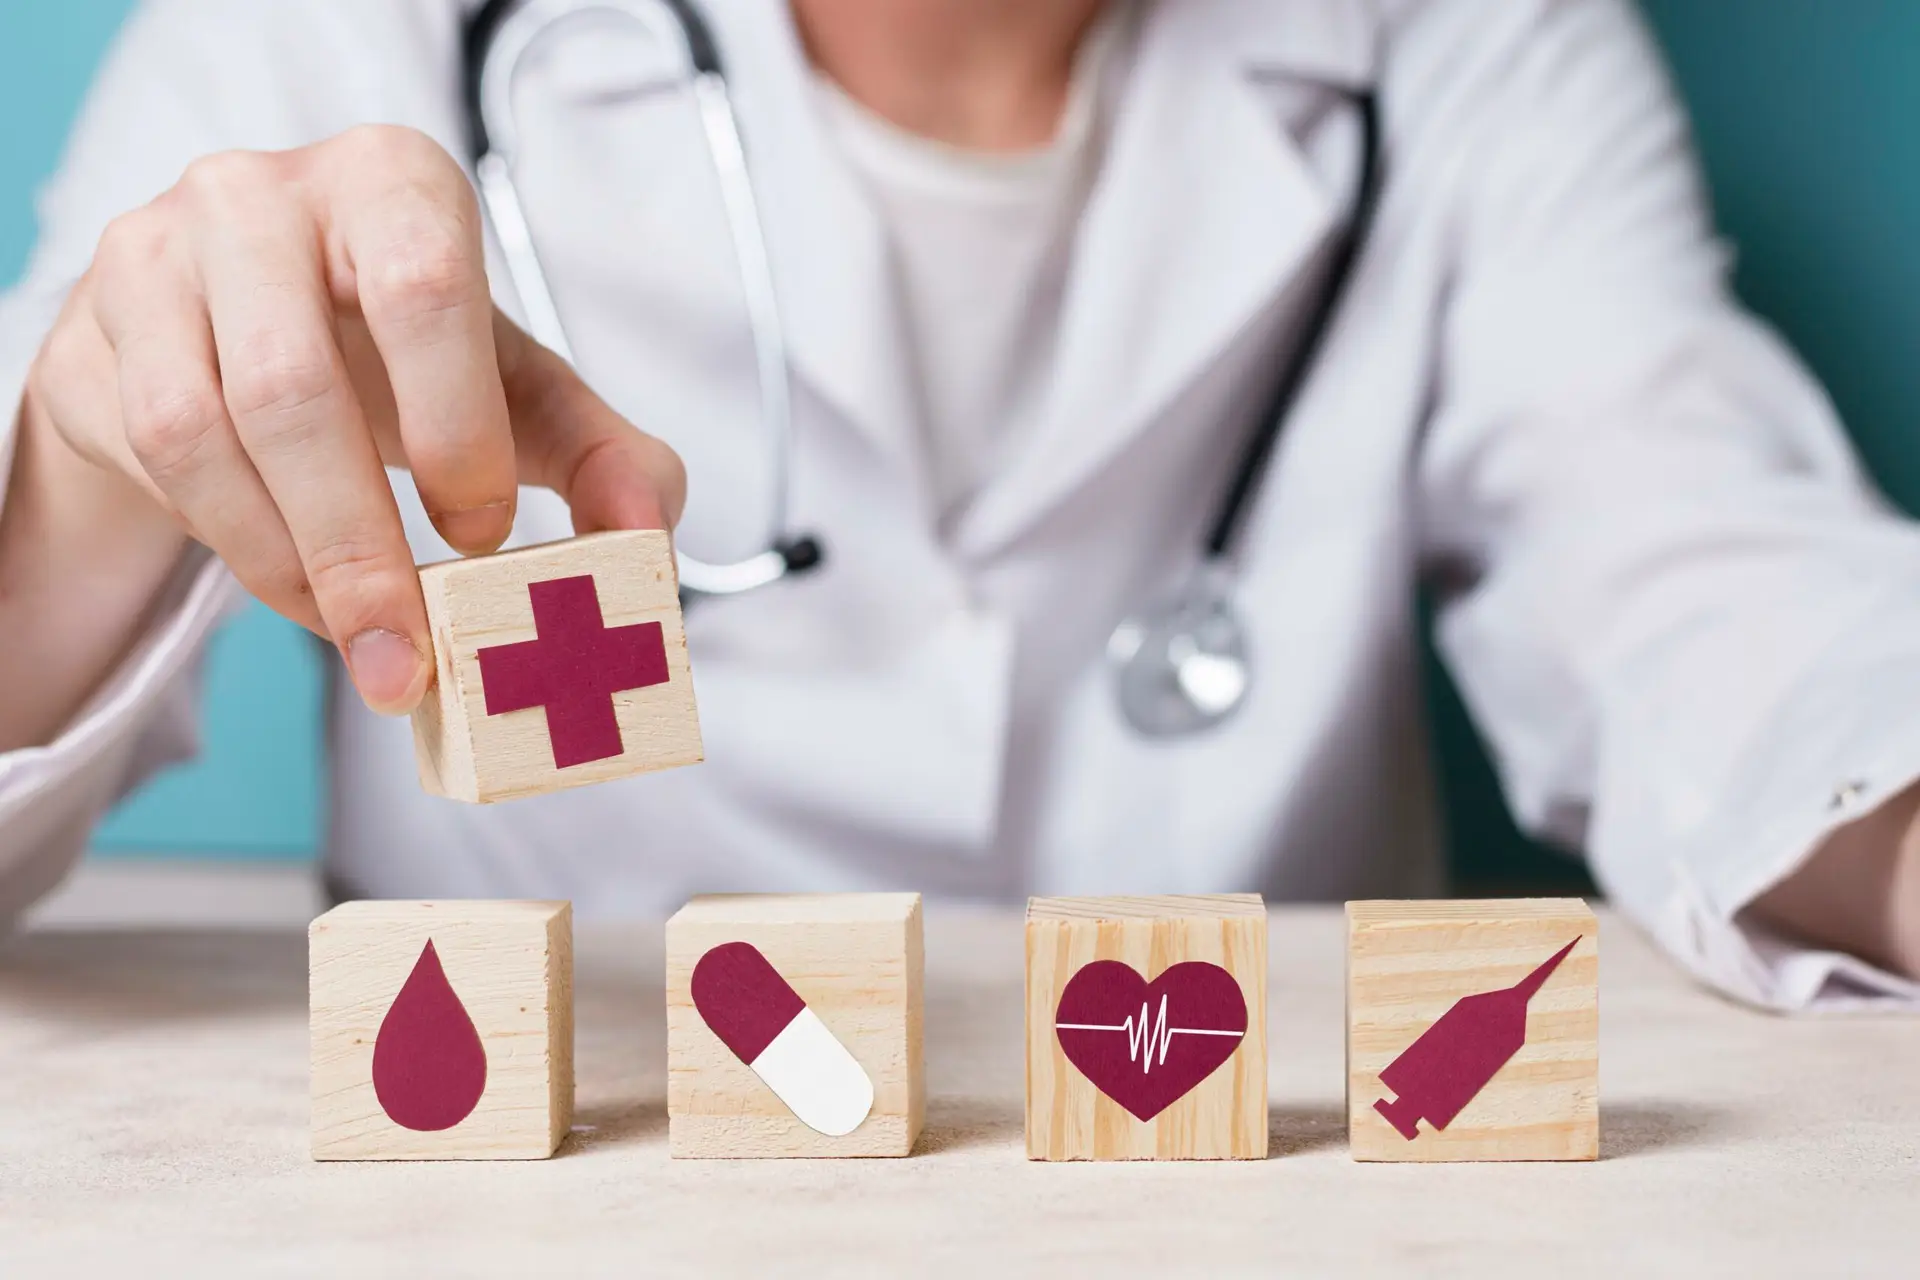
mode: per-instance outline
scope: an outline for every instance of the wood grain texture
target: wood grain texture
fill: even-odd
[[[570,1129],[574,1101],[572,920],[570,903],[477,901],[383,902],[344,903],[313,921],[308,931],[312,1157],[318,1160],[465,1159],[536,1159],[550,1156]],[[486,1087],[474,1112],[452,1128],[435,1132],[409,1131],[388,1119],[375,1093],[371,1068],[375,1042],[385,1015],[430,939],[449,981],[473,1022],[487,1056]]]
[[[481,803],[542,793],[701,761],[703,751],[689,667],[670,536],[660,530],[601,533],[485,556],[431,564],[420,569],[435,653],[436,681],[412,719],[421,785],[432,794]],[[479,649],[537,638],[528,587],[531,582],[578,575],[592,575],[607,628],[659,621],[670,675],[666,683],[612,694],[623,750],[618,756],[555,768],[545,711],[536,707],[488,716],[477,656]]]
[[[761,1280],[818,1276],[1092,1280],[1289,1277],[1397,1280],[1470,1272],[1469,1280],[1631,1280],[1635,1277],[1899,1277],[1913,1274],[1920,1017],[1898,1015],[1786,1019],[1711,993],[1642,932],[1601,908],[1606,1050],[1604,1157],[1593,1164],[1382,1167],[1349,1159],[1342,1108],[1346,923],[1339,907],[1275,904],[1269,912],[1271,1160],[1197,1167],[1027,1162],[1022,1131],[1022,910],[944,905],[925,904],[928,1123],[911,1161],[692,1162],[668,1159],[662,917],[575,922],[580,1125],[555,1163],[526,1167],[355,1167],[295,1160],[306,1144],[306,917],[294,931],[259,922],[173,928],[26,923],[0,953],[0,1277],[377,1278],[596,1276]],[[232,865],[179,866],[182,882],[220,903]]]
[[[911,1153],[925,1120],[923,936],[920,894],[722,895],[697,897],[666,923],[666,986],[670,1152],[676,1158],[905,1156]],[[691,998],[691,975],[701,956],[716,945],[743,940],[757,948],[860,1064],[875,1086],[872,1112],[851,1134],[834,1139],[810,1129],[709,1029]]]
[[[1266,1033],[1267,916],[1260,895],[1233,895],[1030,899],[1026,921],[1026,1151],[1034,1160],[1215,1159],[1265,1159],[1268,1148]],[[1198,960],[1222,966],[1238,983],[1247,1006],[1248,1026],[1239,1048],[1217,1070],[1150,1121],[1139,1120],[1101,1092],[1066,1059],[1055,1030],[1055,1010],[1071,975],[1093,960],[1117,960],[1130,966],[1150,983],[1173,964]]]
[[[1598,926],[1593,911],[1579,899],[1348,903],[1347,1018],[1347,1104],[1350,1154],[1362,1161],[1593,1160],[1598,1155]],[[1580,941],[1527,1003],[1525,1043],[1442,1131],[1422,1119],[1418,1137],[1409,1141],[1375,1110],[1375,1101],[1396,1096],[1379,1074],[1463,997],[1512,987],[1577,936]]]

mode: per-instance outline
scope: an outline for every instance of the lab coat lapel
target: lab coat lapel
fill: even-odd
[[[729,79],[755,189],[795,381],[812,390],[917,484],[925,484],[914,441],[915,415],[910,369],[883,226],[823,127],[813,99],[812,73],[785,0],[743,0],[711,8],[729,67]]]
[[[1295,281],[1344,210],[1345,193],[1326,190],[1261,90],[1260,79],[1275,76],[1350,87],[1368,82],[1373,43],[1364,7],[1345,0],[1283,0],[1257,5],[1234,0],[1180,0],[1147,6],[1109,133],[1103,167],[1080,230],[1060,333],[1057,381],[1036,436],[1001,481],[985,490],[955,531],[963,550],[982,555],[1018,536],[1148,426],[1260,310]]]

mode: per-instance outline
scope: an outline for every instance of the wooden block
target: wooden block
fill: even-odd
[[[1263,1159],[1267,1153],[1266,986],[1267,918],[1259,895],[1236,895],[1030,899],[1026,927],[1026,1146],[1029,1159]]]
[[[703,752],[688,662],[670,536],[659,531],[601,533],[492,555],[432,564],[420,570],[435,652],[436,681],[412,719],[421,783],[432,794],[481,803],[562,789],[701,761]]]
[[[438,902],[362,901],[342,904],[315,920],[310,927],[311,1143],[316,1160],[435,1159],[536,1159],[549,1157],[570,1129],[574,1095],[571,907],[567,902],[450,901]]]
[[[1348,903],[1347,1092],[1351,1156],[1370,1161],[1593,1160],[1598,1154],[1598,939],[1596,915],[1578,898],[1469,901],[1369,901]]]
[[[696,897],[666,923],[670,1154],[683,1158],[902,1156],[910,1154],[924,1122],[923,955],[920,894],[730,895]]]

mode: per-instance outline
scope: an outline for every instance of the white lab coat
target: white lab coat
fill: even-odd
[[[1110,118],[1103,171],[1079,232],[1049,409],[1008,468],[945,528],[932,509],[882,233],[814,116],[803,58],[780,0],[707,0],[731,69],[791,345],[797,434],[793,511],[829,551],[817,575],[689,612],[689,641],[709,762],[701,767],[484,809],[426,797],[417,784],[407,724],[366,714],[342,683],[333,703],[329,873],[349,894],[570,896],[586,914],[666,908],[694,890],[911,887],[949,894],[1260,889],[1281,897],[1392,896],[1435,886],[1434,799],[1415,668],[1414,583],[1424,567],[1448,586],[1440,639],[1527,826],[1584,846],[1607,893],[1696,973],[1743,998],[1785,1006],[1916,991],[1862,963],[1781,945],[1735,919],[1832,827],[1920,777],[1920,539],[1868,487],[1822,394],[1774,337],[1730,301],[1680,112],[1643,31],[1623,0],[1162,1],[1145,9]],[[767,485],[747,329],[699,133],[683,103],[659,89],[674,59],[620,27],[558,41],[523,74],[524,191],[583,369],[616,406],[681,449],[692,470],[686,549],[716,559],[754,547]],[[26,281],[0,312],[0,392],[8,398],[107,218],[169,186],[192,157],[222,148],[290,148],[367,120],[413,124],[464,155],[456,101],[456,0],[151,0],[120,39],[43,206],[44,236]],[[1248,705],[1215,733],[1173,742],[1137,738],[1118,717],[1102,646],[1122,615],[1175,589],[1346,209],[1358,162],[1354,114],[1327,85],[1378,83],[1386,120],[1385,194],[1371,242],[1247,528],[1239,588],[1257,673]],[[190,738],[194,659],[234,588],[213,564],[187,566],[143,644],[70,730],[48,748],[0,758],[0,908],[17,908],[62,876],[115,792]],[[516,541],[564,537],[568,519],[550,495],[527,497]],[[402,478],[396,486],[422,559],[447,556]]]

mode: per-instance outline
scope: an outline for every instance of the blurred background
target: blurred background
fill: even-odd
[[[1909,512],[1920,506],[1920,361],[1913,348],[1920,326],[1920,159],[1911,132],[1920,115],[1920,5],[1910,0],[1740,0],[1643,0],[1694,116],[1723,231],[1739,251],[1737,285],[1744,299],[1783,331],[1823,379],[1883,488]],[[201,758],[161,776],[121,806],[97,836],[95,858],[207,857],[298,863],[314,857],[323,837],[325,778],[321,742],[322,656],[302,632],[257,607],[228,625],[213,649]],[[97,61],[135,0],[0,0],[0,283],[17,277],[33,239],[33,192],[56,165],[64,135]],[[1587,887],[1579,868],[1520,837],[1505,814],[1493,770],[1443,673],[1429,655],[1427,663],[1457,889],[1464,892],[1543,892]]]

